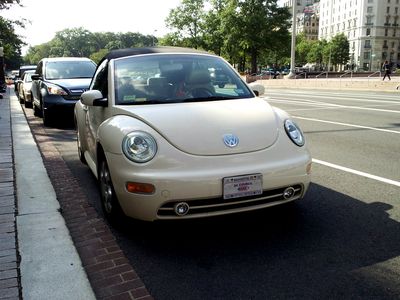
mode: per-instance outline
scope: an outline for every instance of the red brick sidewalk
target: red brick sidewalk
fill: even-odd
[[[17,211],[14,181],[13,155],[12,142],[10,108],[10,104],[8,95],[4,95],[4,99],[0,99],[0,299],[22,299],[20,291],[19,272],[19,266],[16,227],[16,215]]]
[[[33,116],[27,116],[27,120],[43,158],[44,164],[61,206],[63,216],[82,263],[97,299],[152,299],[143,283],[134,270],[118,245],[108,226],[89,203],[87,197],[81,188],[55,146],[43,127],[42,120]]]

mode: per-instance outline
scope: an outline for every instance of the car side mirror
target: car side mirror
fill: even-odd
[[[31,76],[32,80],[37,80],[41,79],[41,76],[38,74],[32,74]]]
[[[265,89],[263,85],[256,83],[250,83],[249,85],[252,90],[256,95],[256,96],[260,96],[264,95],[265,91]]]
[[[90,90],[83,93],[82,93],[81,97],[81,101],[84,105],[91,106],[100,106],[104,107],[108,105],[108,103],[107,99],[103,97],[102,93],[98,90]]]

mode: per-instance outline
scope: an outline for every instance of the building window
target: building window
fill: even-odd
[[[387,36],[388,36],[388,29],[386,27],[384,35]]]
[[[390,7],[387,7],[387,13],[390,13]]]
[[[386,60],[387,56],[387,52],[382,52],[382,60]]]
[[[370,59],[370,52],[364,52],[364,58],[365,60]]]
[[[371,34],[371,30],[372,29],[368,28],[366,30],[366,36],[370,36]]]
[[[367,8],[367,13],[372,13],[373,12],[373,8],[374,7],[370,6],[368,7]]]
[[[365,40],[365,48],[371,48],[371,41],[369,40]]]

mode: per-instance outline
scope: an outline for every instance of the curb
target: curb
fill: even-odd
[[[47,135],[41,121],[34,116],[25,116],[35,137],[35,141],[41,153],[45,167],[61,207],[61,212],[72,239],[97,299],[152,299],[143,283],[134,270],[118,245],[116,240],[105,221],[100,217],[94,208],[90,205],[87,197],[80,187],[78,182],[74,177],[52,141],[52,138]]]

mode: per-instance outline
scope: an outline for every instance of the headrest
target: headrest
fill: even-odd
[[[211,81],[210,74],[208,70],[206,69],[199,69],[195,70],[192,70],[186,80],[187,84],[201,84],[210,83]]]
[[[150,77],[152,78],[148,78],[147,83],[150,86],[163,86],[167,84],[167,79],[164,77]]]

